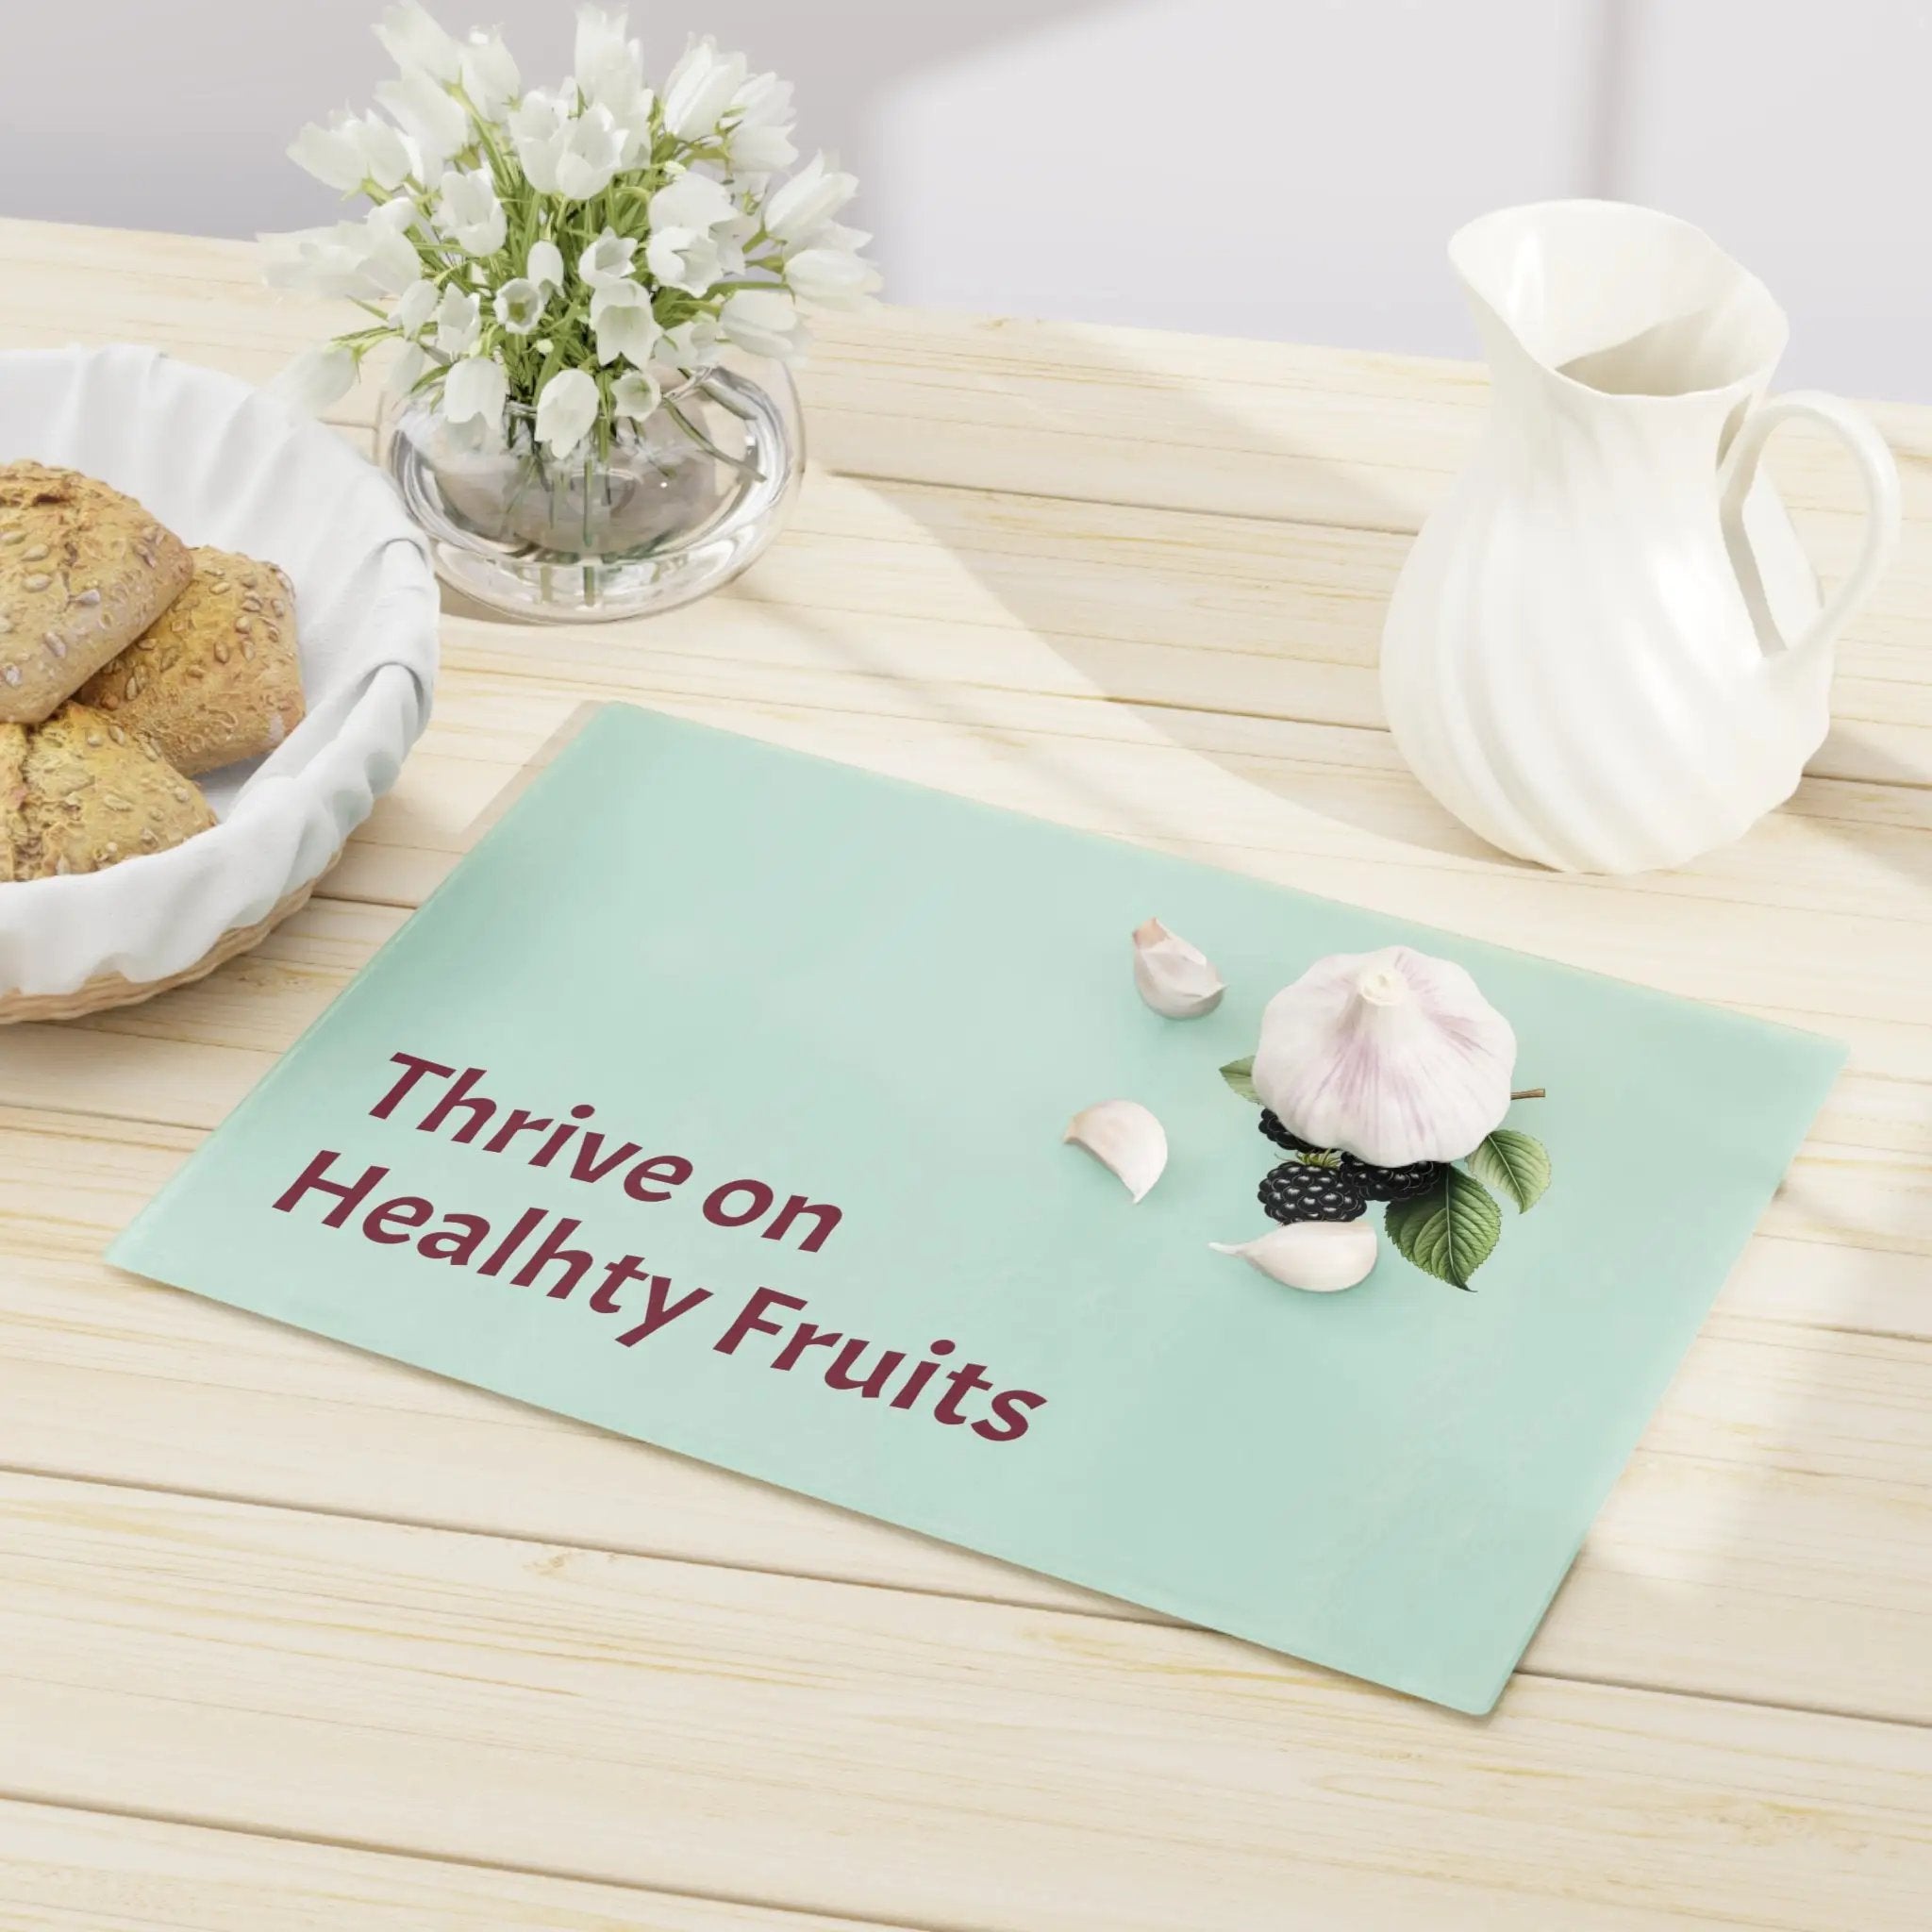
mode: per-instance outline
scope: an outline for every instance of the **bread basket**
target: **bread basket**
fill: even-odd
[[[0,884],[0,1022],[63,1017],[142,998],[201,974],[257,941],[299,906],[395,775],[426,720],[436,665],[438,596],[425,545],[384,477],[340,435],[239,381],[141,347],[0,353],[0,461],[27,457],[84,471],[136,497],[187,542],[217,545],[279,563],[294,581],[307,718],[269,758],[202,780],[221,823],[182,844],[86,874]]]

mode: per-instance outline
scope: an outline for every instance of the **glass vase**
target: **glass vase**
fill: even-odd
[[[492,608],[536,621],[578,622],[624,618],[670,609],[708,593],[741,573],[771,542],[788,511],[804,467],[803,432],[795,388],[782,364],[746,359],[691,379],[643,422],[622,421],[601,444],[595,430],[571,458],[558,462],[537,441],[535,408],[512,401],[494,434],[476,422],[453,426],[431,402],[418,397],[385,408],[378,455],[429,543],[438,573],[447,584]]]

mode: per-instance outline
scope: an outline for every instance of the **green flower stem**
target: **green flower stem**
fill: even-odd
[[[723,450],[685,415],[675,401],[665,400],[661,407],[681,430],[715,459],[736,470],[753,480],[763,480],[763,473],[753,463],[742,458],[735,457]]]

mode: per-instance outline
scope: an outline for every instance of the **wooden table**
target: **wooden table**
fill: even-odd
[[[252,956],[150,1005],[0,1040],[0,1927],[223,1932],[896,1927],[1272,1932],[1274,1927],[1571,1932],[1722,1924],[1867,1932],[1932,1920],[1932,409],[1877,411],[1902,458],[1909,521],[1903,556],[1841,654],[1837,727],[1794,802],[1740,844],[1680,873],[1631,881],[1554,877],[1499,859],[1432,808],[1379,729],[1374,666],[1382,607],[1410,531],[1469,444],[1485,398],[1480,372],[1456,363],[889,311],[830,327],[806,383],[816,463],[788,537],[729,594],[650,624],[541,632],[452,614],[435,722],[402,778],[309,908]],[[467,824],[574,706],[614,695],[1843,1036],[1853,1062],[1492,1719],[1469,1721],[110,1272],[102,1247],[443,874]],[[238,243],[0,224],[0,343],[135,339],[260,379],[323,327],[317,311],[271,298]],[[1775,461],[1821,561],[1841,566],[1857,539],[1856,486],[1827,448],[1792,434]],[[341,428],[366,445],[370,403],[354,398]]]

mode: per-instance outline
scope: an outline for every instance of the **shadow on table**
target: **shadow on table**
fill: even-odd
[[[1042,362],[1074,371],[1065,422],[1050,396],[1029,387],[1028,436],[1100,444],[1095,456],[1074,457],[1079,480],[1035,476],[1017,459],[1009,479],[977,448],[974,506],[945,484],[871,474],[861,483],[923,527],[1021,629],[1050,649],[1077,675],[1070,688],[1117,714],[1103,729],[1123,735],[1119,710],[1131,710],[1129,731],[1151,735],[1218,767],[1249,792],[1258,790],[1331,824],[1427,853],[1512,866],[1435,805],[1411,776],[1383,726],[1376,676],[1382,614],[1416,523],[1413,502],[1398,502],[1378,486],[1370,464],[1342,466],[1308,450],[1285,434],[1272,444],[1170,370],[1142,368],[1124,349],[1110,366],[1096,331],[1066,329],[1063,352],[1054,324],[1025,324]],[[1159,396],[1155,434],[1110,498],[1101,441],[1090,414],[1096,391],[1128,396],[1144,388]],[[1172,839],[1171,802],[1139,791],[1105,796],[1106,817],[1118,827]],[[904,645],[869,662],[863,638],[891,620],[849,626],[836,644],[852,668],[905,677]],[[969,723],[973,685],[954,675],[923,688],[932,711]],[[1295,475],[1279,511],[1266,507],[1271,463]],[[1208,480],[1163,491],[1160,469],[1193,470]],[[1172,508],[1215,495],[1254,508]],[[1043,554],[1039,530],[1064,532],[1065,551]]]
[[[1237,821],[1254,819],[1257,791],[1337,825],[1428,853],[1508,864],[1441,811],[1407,773],[1381,724],[1374,671],[1383,607],[1407,541],[1405,511],[1377,490],[1365,466],[1343,470],[1282,441],[1278,460],[1298,470],[1294,498],[1319,504],[1321,521],[1089,501],[1067,487],[1029,491],[1023,461],[994,486],[972,490],[862,473],[893,463],[872,453],[844,478],[922,529],[1018,627],[1076,674],[1016,678],[1010,661],[977,677],[957,644],[926,678],[874,584],[834,615],[785,594],[782,565],[757,567],[725,595],[766,607],[808,647],[807,658],[878,687],[878,711],[946,724],[1030,764],[1035,778],[1106,829],[1172,845],[1183,827],[1146,758],[1109,762],[1091,743],[1158,741],[1217,768],[1224,794],[1191,783],[1192,840],[1241,844]],[[1208,469],[1234,452],[1251,494],[1272,454],[1171,375],[1103,360],[1091,333],[1026,324],[1042,363],[1077,368],[1076,399],[1157,386],[1162,397],[1157,461]],[[702,657],[694,608],[637,627],[641,652]],[[1053,402],[1028,391],[1029,431],[1092,438],[1092,422],[1056,424]],[[525,627],[444,586],[444,614],[493,628]],[[924,585],[917,615],[957,620],[981,599],[971,594],[954,610]],[[1053,745],[1085,739],[1091,747],[1055,758]],[[796,667],[774,668],[773,702]],[[1224,829],[1215,824],[1215,796],[1228,797]],[[803,514],[808,518],[816,472],[807,481]]]

